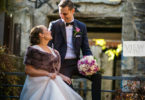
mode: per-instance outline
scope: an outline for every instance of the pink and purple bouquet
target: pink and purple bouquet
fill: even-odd
[[[87,76],[88,75],[92,75],[98,72],[100,69],[97,63],[95,58],[92,56],[84,56],[83,58],[78,61],[78,69],[81,74]]]

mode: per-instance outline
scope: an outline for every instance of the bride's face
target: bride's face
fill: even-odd
[[[52,39],[51,32],[52,31],[49,31],[46,27],[42,27],[43,31],[42,38],[44,38],[46,40],[50,41]]]

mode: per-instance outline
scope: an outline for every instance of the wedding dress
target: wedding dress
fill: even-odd
[[[71,88],[65,83],[59,75],[57,75],[55,79],[51,79],[51,78],[46,76],[36,77],[32,77],[28,75],[27,75],[22,91],[20,96],[20,100],[83,100],[79,94],[78,94]],[[32,45],[31,50],[29,50],[27,51],[27,55],[29,51],[32,53],[35,53],[35,49],[37,52],[41,51],[43,51],[39,53],[41,53],[45,52],[37,45],[33,46]],[[28,59],[28,61],[27,60],[27,58],[26,57],[24,62],[26,65],[26,61],[27,62],[31,62],[32,65],[33,63],[33,61]],[[51,50],[54,55],[56,54],[52,48]],[[51,67],[49,70],[49,71],[53,71]],[[36,54],[37,58],[39,58],[40,54],[38,57]],[[54,65],[57,63],[55,61],[55,64],[51,64]],[[43,58],[45,56],[43,53]],[[41,67],[43,70],[43,66]],[[46,65],[45,67],[44,69],[46,69]],[[49,58],[48,60],[50,60]],[[36,68],[38,68],[37,66]],[[32,58],[32,55],[31,56]],[[59,68],[58,69],[59,71]]]

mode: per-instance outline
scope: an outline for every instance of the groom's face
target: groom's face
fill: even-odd
[[[63,7],[65,8],[59,7],[59,14],[61,18],[62,19],[67,23],[71,22],[73,18],[73,15],[75,10],[74,9],[70,10],[69,7]]]

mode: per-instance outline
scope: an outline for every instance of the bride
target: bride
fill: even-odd
[[[62,75],[64,74],[59,73],[61,59],[59,54],[58,51],[55,50],[47,46],[48,42],[52,39],[51,34],[51,32],[47,30],[47,29],[44,25],[40,25],[33,28],[32,29],[30,33],[30,40],[31,46],[29,46],[26,52],[26,54],[24,58],[25,70],[25,72],[27,75],[20,97],[20,100],[83,100],[80,95],[79,95],[71,88],[66,84],[71,84],[71,79],[66,76]]]

